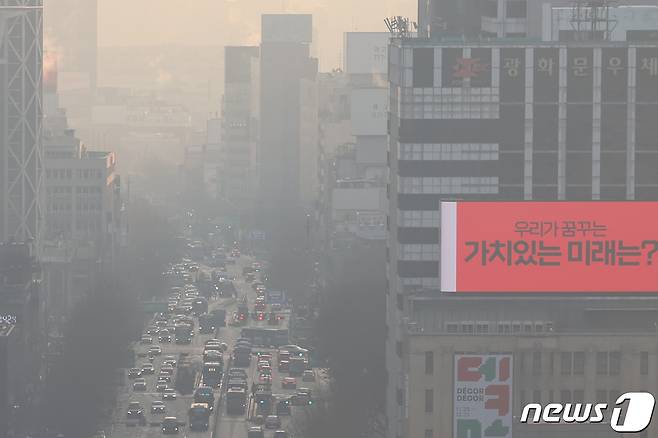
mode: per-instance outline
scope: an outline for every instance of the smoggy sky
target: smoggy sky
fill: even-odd
[[[257,44],[260,40],[260,14],[265,13],[312,13],[322,70],[326,70],[340,65],[343,33],[349,31],[387,31],[383,21],[386,16],[401,15],[417,19],[417,0],[99,0],[99,19],[98,40],[100,46],[153,45],[168,44],[191,45],[218,45]]]

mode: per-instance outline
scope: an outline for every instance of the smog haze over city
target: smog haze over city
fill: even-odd
[[[651,0],[0,0],[0,438],[152,438],[170,434],[190,438],[613,438],[658,438],[658,420],[653,420],[658,379],[658,5]]]

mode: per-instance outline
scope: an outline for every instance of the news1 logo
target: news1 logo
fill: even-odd
[[[546,423],[602,423],[609,408],[607,403],[599,403],[595,404],[589,403],[583,404],[579,403],[573,404],[550,403],[543,407],[539,404],[532,403],[524,406],[520,420],[521,423],[538,423],[542,421]],[[649,392],[628,392],[619,397],[612,408],[612,415],[610,419],[610,426],[614,431],[622,433],[635,433],[640,432],[647,428],[651,421],[655,405],[655,397]],[[625,410],[625,417],[621,416]]]

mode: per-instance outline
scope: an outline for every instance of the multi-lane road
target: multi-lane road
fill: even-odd
[[[132,381],[126,377],[125,385],[121,388],[110,434],[111,438],[141,438],[162,436],[160,424],[164,416],[174,416],[185,425],[180,428],[179,437],[246,438],[248,427],[256,424],[253,404],[250,399],[246,415],[230,416],[226,414],[223,395],[224,387],[215,390],[215,408],[211,415],[210,426],[207,432],[190,431],[187,426],[188,420],[188,411],[194,395],[177,393],[176,400],[165,400],[166,414],[150,414],[152,400],[162,400],[162,394],[155,391],[157,376],[165,356],[174,355],[179,362],[181,357],[187,357],[187,362],[197,363],[200,369],[205,341],[215,337],[228,344],[229,349],[225,356],[226,364],[233,345],[240,336],[241,327],[228,326],[220,328],[215,335],[202,335],[196,331],[191,344],[179,345],[173,343],[158,343],[157,336],[153,337],[153,345],[160,345],[163,353],[154,360],[155,374],[146,376],[147,390],[142,392],[133,390]],[[250,266],[253,259],[243,256],[238,259],[236,264],[228,266],[227,276],[236,278],[234,283],[238,291],[238,299],[246,295],[249,304],[249,310],[252,311],[255,298],[255,292],[242,276],[243,267]],[[273,356],[272,377],[272,393],[280,398],[293,395],[296,391],[281,388],[281,380],[288,374],[279,373],[276,364],[276,351],[255,346],[254,351],[269,351]],[[282,429],[288,430],[291,437],[298,430],[300,420],[306,416],[311,407],[293,406],[292,417],[282,417]],[[126,419],[128,404],[132,401],[139,401],[145,413],[146,425],[140,425]],[[226,309],[227,323],[237,308],[237,301],[232,298],[221,298],[209,301],[209,311],[219,308]],[[299,387],[309,388],[314,395],[324,391],[326,380],[321,372],[314,370],[317,382],[302,382],[301,377],[297,378]],[[250,390],[252,383],[259,381],[256,366],[257,359],[253,358],[247,371]],[[255,321],[249,317],[247,327],[267,326],[267,321]],[[136,355],[146,352],[150,346],[137,343],[134,348]],[[135,366],[140,368],[143,363],[148,363],[148,358],[138,358]],[[285,318],[280,322],[281,326],[287,325],[289,314],[285,314]],[[271,436],[274,431],[265,431],[265,437]],[[173,376],[171,386],[176,381]],[[198,328],[197,320],[194,327]]]

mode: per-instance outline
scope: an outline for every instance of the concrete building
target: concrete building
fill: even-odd
[[[238,209],[237,215],[253,214],[258,186],[258,169],[257,165],[259,128],[258,124],[259,112],[258,108],[259,92],[259,47],[226,46],[225,51],[225,81],[222,114],[223,148],[222,152],[221,191],[226,200]]]
[[[389,378],[387,393],[389,437],[433,436],[408,426],[422,423],[429,415],[412,404],[411,397],[419,397],[408,386],[416,377],[409,365],[406,322],[413,322],[410,306],[415,294],[425,289],[439,291],[439,203],[440,199],[487,200],[656,200],[658,192],[655,122],[658,116],[658,44],[650,42],[624,41],[542,42],[534,38],[500,39],[464,38],[458,42],[451,36],[438,33],[425,38],[393,39],[389,51],[390,110],[389,117],[390,161],[388,261],[389,276],[387,365]],[[443,429],[436,429],[434,436],[445,436]],[[505,3],[522,9],[519,1]]]
[[[308,204],[315,199],[316,192],[318,147],[317,128],[317,60],[309,56],[312,37],[311,15],[282,15],[262,15],[262,39],[260,50],[260,182],[259,207],[263,209],[260,216],[267,219],[263,226],[270,236],[277,229],[303,227]]]
[[[2,54],[0,64],[0,101],[6,103],[0,115],[0,205],[0,242],[33,240],[38,242],[42,220],[40,192],[42,181],[42,150],[41,127],[42,108],[41,101],[42,73],[42,0],[1,0],[0,5],[0,50]]]
[[[75,131],[69,128],[66,112],[59,107],[57,88],[53,87],[44,92],[44,165],[45,169],[44,192],[44,226],[42,244],[43,251],[44,295],[48,307],[50,320],[56,322],[66,317],[76,301],[92,291],[95,278],[101,272],[112,272],[117,258],[122,230],[121,223],[122,208],[119,177],[116,171],[116,156],[113,152],[89,151],[75,135]]]
[[[633,300],[611,297],[524,297],[496,296],[459,297],[445,293],[439,298],[419,294],[410,300],[405,338],[400,353],[409,377],[399,396],[407,399],[405,403],[409,415],[403,423],[402,436],[417,437],[440,437],[459,436],[453,431],[458,423],[457,411],[459,403],[455,389],[458,385],[457,359],[462,356],[506,355],[513,359],[510,374],[511,387],[509,411],[501,417],[506,425],[512,424],[511,436],[530,438],[559,436],[567,438],[586,437],[615,437],[619,435],[610,428],[608,410],[605,423],[588,425],[521,424],[518,420],[526,403],[608,403],[613,406],[618,396],[628,391],[658,391],[658,349],[656,343],[657,301],[655,297],[644,297]],[[633,436],[658,437],[658,427],[654,423],[644,432]]]
[[[34,245],[22,243],[0,244],[0,437],[4,438],[9,436],[10,431],[14,431],[34,421],[33,414],[37,395],[40,388],[40,380],[43,376],[43,353],[45,349],[43,331],[45,312],[40,295],[40,267],[35,256]]]

